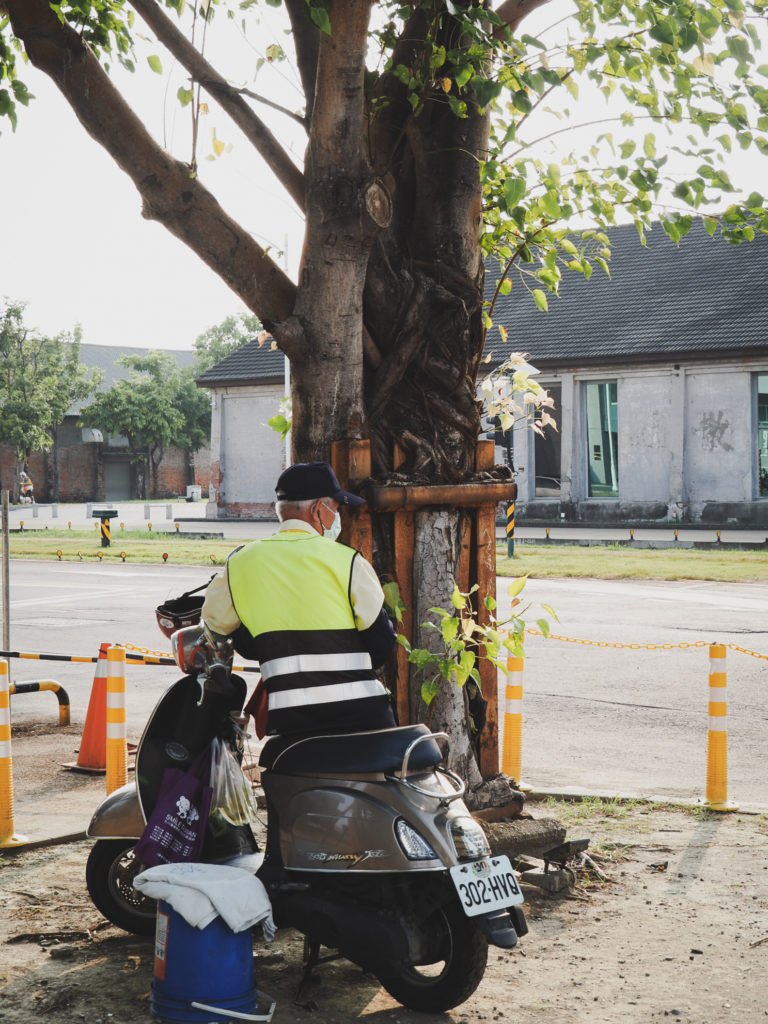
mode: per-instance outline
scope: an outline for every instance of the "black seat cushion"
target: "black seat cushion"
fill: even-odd
[[[324,772],[335,774],[392,772],[400,770],[407,747],[420,737],[432,735],[424,724],[418,724],[370,732],[314,736],[300,739],[277,736],[270,739],[262,749],[259,762],[260,766],[280,774],[296,775],[307,773],[316,774]],[[437,740],[431,739],[420,743],[415,748],[409,761],[409,769],[426,770],[439,764],[443,758]]]

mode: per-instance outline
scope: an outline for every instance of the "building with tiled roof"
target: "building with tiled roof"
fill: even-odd
[[[518,485],[518,521],[649,522],[705,522],[768,526],[768,250],[767,234],[735,247],[697,222],[677,246],[656,226],[643,246],[633,225],[611,229],[610,278],[595,265],[591,279],[565,269],[558,296],[549,294],[549,312],[539,311],[520,280],[495,302],[493,321],[508,328],[506,344],[494,327],[486,345],[497,365],[512,351],[527,353],[556,402],[557,433],[547,428],[545,439],[521,429],[498,439],[497,457],[512,462]],[[214,390],[211,514],[270,514],[274,482],[286,460],[282,441],[266,425],[286,391],[283,354],[252,342],[204,374],[197,382]],[[489,271],[487,296],[494,295],[494,274]]]
[[[518,486],[517,517],[526,520],[608,522],[679,521],[768,525],[768,252],[768,234],[734,247],[720,236],[710,237],[699,221],[677,246],[656,226],[642,246],[633,225],[611,229],[610,278],[596,267],[589,281],[576,272],[564,271],[559,296],[549,295],[549,313],[539,311],[518,281],[497,303],[492,318],[509,329],[506,346],[493,340],[494,363],[512,351],[523,351],[540,371],[539,381],[555,395],[559,431],[541,439],[530,432],[515,432],[513,460]]]

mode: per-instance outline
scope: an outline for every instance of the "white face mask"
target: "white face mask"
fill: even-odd
[[[337,539],[341,531],[341,518],[339,513],[337,510],[335,513],[333,522],[329,528],[323,531],[324,535],[334,541]]]

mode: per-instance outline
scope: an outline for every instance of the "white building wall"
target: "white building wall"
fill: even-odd
[[[615,368],[608,366],[540,376],[541,385],[561,385],[561,499],[535,498],[535,459],[533,435],[522,430],[514,442],[518,489],[517,512],[521,519],[557,522],[562,514],[572,521],[672,520],[768,523],[768,499],[758,497],[756,452],[757,436],[754,388],[755,374],[768,372],[766,359],[745,359],[717,364],[690,363]],[[618,392],[619,498],[589,498],[587,483],[583,384],[599,380],[617,380]]]
[[[752,373],[724,368],[717,372],[698,370],[687,374],[686,399],[686,476],[687,500],[696,514],[709,502],[741,502],[752,500],[757,431],[753,430]]]
[[[285,391],[282,383],[245,387],[218,388],[214,392],[212,420],[211,460],[212,468],[207,515],[212,518],[221,515],[269,515],[275,499],[275,484],[284,466],[285,445],[278,434],[266,422],[277,414]]]
[[[673,377],[668,373],[618,377],[618,406],[619,490],[620,500],[632,502],[643,501],[668,501],[671,491],[673,464],[673,452],[670,441],[674,443],[673,416]]]

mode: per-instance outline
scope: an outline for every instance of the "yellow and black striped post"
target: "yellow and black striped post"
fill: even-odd
[[[8,848],[27,842],[27,838],[16,834],[14,830],[14,806],[11,743],[10,692],[7,660],[0,660],[0,848]]]
[[[110,646],[107,651],[106,727],[106,789],[108,793],[124,785],[127,780],[127,748],[125,692],[126,688],[125,671],[126,661],[124,647]]]
[[[514,538],[515,516],[515,502],[513,501],[507,506],[506,536],[507,534],[507,557],[514,557]]]
[[[710,665],[709,678],[707,778],[706,785],[706,805],[710,810],[721,811],[738,810],[738,805],[727,799],[727,699],[726,647],[722,644],[711,644],[709,648]]]
[[[109,518],[103,518],[101,521],[101,547],[109,547],[111,542],[110,531],[110,522]]]

